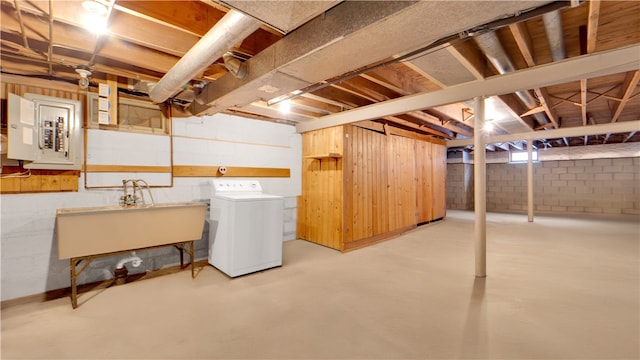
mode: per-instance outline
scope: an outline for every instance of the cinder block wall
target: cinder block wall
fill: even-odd
[[[447,164],[446,195],[447,209],[467,210],[472,210],[474,198],[473,189],[473,164],[455,163],[451,164]]]
[[[290,168],[291,174],[290,178],[259,178],[265,192],[285,196],[284,209],[283,240],[296,239],[296,206],[301,184],[301,137],[292,126],[268,122],[262,122],[229,115],[218,114],[211,117],[174,119],[174,164],[216,165],[221,164],[242,166]],[[70,208],[90,206],[117,205],[122,189],[100,189],[88,190],[81,186],[78,192],[26,194],[5,194],[0,197],[1,279],[1,301],[9,300],[70,286],[69,259],[59,260],[55,230],[55,214],[57,208]],[[207,202],[211,196],[211,178],[188,177],[174,179],[173,188],[152,188],[153,195],[157,203],[194,201]],[[143,273],[179,264],[178,250],[171,247],[157,249],[136,252],[144,260],[139,268],[129,267],[129,274]],[[82,284],[113,278],[113,271],[118,260],[129,255],[123,255],[96,259],[79,275],[78,282]],[[201,240],[195,243],[195,260],[205,260],[208,256],[208,225],[206,224]],[[204,141],[205,135],[215,139],[232,139],[235,141]],[[84,184],[84,175],[78,181]],[[122,146],[114,142],[113,147]]]
[[[447,209],[467,210],[466,204],[463,204],[464,194],[464,164],[460,163],[447,163],[446,190],[446,203]]]
[[[640,215],[640,158],[569,160],[547,161],[534,163],[534,210],[544,213],[583,213],[628,214]],[[490,163],[487,167],[487,210],[503,212],[523,212],[527,210],[526,164]],[[458,163],[448,164],[447,189],[447,204],[449,209],[473,210],[473,203],[468,200],[468,195],[464,190],[464,167],[473,165]]]

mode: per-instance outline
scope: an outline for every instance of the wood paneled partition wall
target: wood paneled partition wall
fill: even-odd
[[[342,251],[358,248],[399,234],[420,224],[444,218],[445,211],[446,148],[443,142],[437,140],[425,141],[393,135],[387,135],[353,125],[346,125],[303,133],[302,195],[298,199],[297,237]]]

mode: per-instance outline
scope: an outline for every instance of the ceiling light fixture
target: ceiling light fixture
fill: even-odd
[[[107,29],[107,18],[108,8],[103,4],[99,2],[92,0],[87,0],[82,2],[82,6],[85,10],[85,13],[83,17],[83,23],[85,28],[90,31],[94,33],[99,35],[105,33]]]
[[[80,65],[74,70],[79,74],[80,78],[78,84],[80,88],[84,90],[88,88],[89,84],[89,81],[88,76],[92,75],[91,71],[89,71],[87,67],[83,65]]]
[[[93,0],[87,0],[82,2],[82,7],[89,13],[101,15],[105,15],[107,12],[107,7],[103,4]]]
[[[493,123],[491,122],[487,122],[484,124],[484,128],[485,132],[489,133],[493,131],[495,127]]]
[[[279,111],[286,114],[287,113],[289,113],[291,109],[291,104],[288,100],[284,100],[286,101],[281,102],[278,107]]]

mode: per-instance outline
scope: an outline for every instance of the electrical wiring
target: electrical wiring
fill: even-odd
[[[0,175],[0,178],[4,179],[7,178],[29,178],[31,175],[31,170],[27,170],[25,171],[16,173],[6,174],[7,175],[4,174]]]

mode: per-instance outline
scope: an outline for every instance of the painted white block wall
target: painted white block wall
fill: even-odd
[[[289,168],[292,175],[288,178],[258,178],[262,184],[265,192],[285,196],[283,240],[295,239],[296,213],[296,198],[301,192],[301,137],[292,126],[219,114],[214,116],[173,120],[174,141],[173,146],[175,165],[232,166]],[[83,188],[84,178],[79,177],[80,187],[79,192],[67,193],[20,194],[1,195],[0,199],[1,275],[0,298],[4,301],[70,286],[69,260],[59,260],[55,235],[55,212],[57,208],[116,205],[122,192],[118,189],[87,190]],[[175,178],[173,187],[152,189],[154,197],[157,202],[210,201],[210,178]],[[130,274],[176,265],[180,262],[177,250],[168,247],[137,253],[145,260],[140,268],[130,268]],[[88,283],[111,278],[117,259],[109,257],[95,260],[79,278],[79,284]],[[208,254],[208,232],[206,224],[202,240],[196,242],[196,260],[206,259]],[[123,145],[115,143],[114,149]]]

